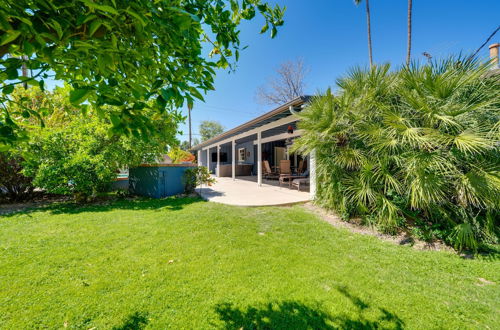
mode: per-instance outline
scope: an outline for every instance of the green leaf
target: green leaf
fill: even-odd
[[[161,90],[161,94],[164,100],[167,101],[171,99],[171,98],[175,96],[175,95],[174,91],[170,88],[166,89],[165,88]]]
[[[195,88],[190,88],[190,91],[192,95],[202,101],[204,101],[204,98],[200,92]]]
[[[21,33],[21,31],[13,30],[9,30],[5,32],[5,33],[2,37],[0,42],[0,46],[1,46],[13,41],[18,38]]]
[[[3,94],[7,95],[12,93],[14,89],[14,85],[9,85],[5,87],[4,87],[2,91],[3,93]]]
[[[7,77],[9,80],[13,80],[18,78],[19,77],[19,73],[16,67],[10,67],[5,70],[6,74],[7,72]]]
[[[120,117],[116,114],[115,113],[111,113],[110,115],[110,119],[113,125],[113,126],[118,127],[120,125],[121,121]]]
[[[160,95],[156,98],[156,102],[162,109],[165,108],[166,104],[166,102],[162,96]]]
[[[126,12],[126,13],[133,17],[137,20],[138,20],[140,24],[144,27],[146,26],[146,23],[143,18],[133,11],[128,9],[124,11]]]
[[[33,54],[34,50],[34,48],[32,44],[25,40],[23,43],[23,50],[25,54],[29,56]]]
[[[269,29],[269,25],[267,24],[263,26],[260,32],[260,33],[264,33]]]
[[[62,39],[63,35],[63,31],[61,25],[55,20],[53,20],[47,24],[52,27],[53,27],[57,34],[59,39]]]
[[[100,5],[95,3],[90,0],[79,0],[83,3],[88,7],[95,10],[98,10],[116,15],[118,15],[119,14],[117,10],[110,6],[106,5]]]
[[[81,103],[86,100],[90,91],[89,89],[75,89],[70,92],[70,102],[75,105],[77,105]]]
[[[273,26],[272,30],[271,31],[271,38],[274,38],[277,34],[277,28]]]
[[[152,88],[154,90],[155,90],[161,86],[163,84],[163,80],[159,80],[161,79],[157,80],[153,83]]]
[[[92,36],[94,35],[97,30],[98,30],[100,26],[101,28],[102,22],[101,20],[94,20],[90,25],[89,31],[89,35]]]

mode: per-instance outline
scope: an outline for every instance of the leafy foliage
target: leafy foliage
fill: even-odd
[[[219,122],[215,121],[203,120],[200,124],[199,128],[199,132],[201,136],[201,142],[203,142],[212,138],[224,132],[224,128]]]
[[[5,153],[0,153],[0,194],[3,187],[10,199],[17,200],[25,198],[30,196],[34,189],[32,182],[32,178],[25,176],[22,172],[22,165],[21,167],[22,158]]]
[[[189,152],[181,149],[179,148],[174,148],[169,151],[167,155],[168,155],[174,164],[176,164],[184,162],[194,162],[195,158],[195,156]]]
[[[189,145],[189,141],[185,140],[180,143],[179,148],[186,151],[189,151],[190,147]],[[199,144],[200,142],[198,138],[194,138],[192,141],[192,146],[195,146]]]
[[[11,149],[10,154],[22,154],[25,159],[23,163],[25,174],[34,178],[34,184],[38,187],[43,188],[52,193],[65,194],[74,194],[84,199],[97,193],[106,190],[111,182],[116,178],[116,173],[119,168],[137,165],[144,162],[152,162],[165,152],[168,146],[176,143],[175,134],[177,127],[177,119],[168,112],[161,114],[153,113],[148,115],[155,119],[154,124],[154,134],[146,140],[138,136],[122,136],[110,134],[111,122],[102,119],[92,110],[84,117],[67,101],[70,88],[59,88],[50,93],[41,91],[34,88],[26,91],[21,88],[19,92],[18,99],[33,103],[25,107],[41,105],[47,105],[45,109],[48,127],[41,129],[35,126],[30,126],[30,118],[25,119],[22,124],[30,130],[31,139],[15,150]],[[113,107],[108,107],[103,111],[114,111]],[[28,99],[23,93],[30,95]]]
[[[162,114],[167,108],[179,108],[186,102],[190,105],[197,99],[203,100],[202,93],[212,89],[216,68],[229,68],[233,60],[238,60],[240,50],[239,27],[241,21],[253,19],[258,11],[265,21],[262,33],[270,29],[272,38],[276,35],[278,26],[283,24],[284,9],[278,6],[273,7],[258,0],[209,0],[140,0],[136,1],[116,0],[93,1],[89,0],[49,1],[41,0],[0,1],[0,102],[6,104],[14,102],[9,96],[17,84],[26,83],[43,89],[47,78],[65,81],[73,88],[68,100],[84,112],[90,104],[100,116],[111,120],[113,133],[132,134],[148,136],[155,131],[152,113]],[[24,137],[26,133],[17,123],[18,118],[9,111],[10,106],[5,106],[0,116],[0,147],[5,149]],[[32,73],[32,77],[24,77],[19,74],[23,65]],[[35,110],[28,111],[24,114],[40,118]],[[105,106],[115,106],[115,111],[105,111]],[[211,49],[210,53],[204,54],[205,49]],[[145,113],[144,109],[154,110]]]
[[[215,178],[211,176],[211,173],[209,172],[207,167],[203,166],[199,166],[197,167],[191,168],[185,171],[183,179],[184,180],[185,190],[186,193],[193,193],[196,187],[204,184],[210,186],[216,182]]]
[[[329,90],[326,95],[315,97],[310,106],[301,115],[300,127],[307,131],[295,147],[303,152],[317,151],[318,201],[325,206],[336,210],[345,216],[374,214],[378,225],[388,231],[393,231],[409,222],[424,222],[433,230],[439,229],[450,243],[459,249],[476,249],[479,242],[498,242],[498,220],[486,220],[498,214],[500,203],[500,161],[498,128],[500,124],[499,76],[485,75],[487,68],[475,62],[452,59],[423,66],[410,66],[391,73],[388,65],[375,67],[368,71],[355,69],[348,76],[338,80],[339,94],[334,96]]]

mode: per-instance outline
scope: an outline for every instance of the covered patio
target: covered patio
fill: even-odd
[[[276,182],[265,180],[260,186],[255,183],[256,176],[252,177],[242,177],[235,180],[228,177],[223,177],[217,178],[217,182],[213,185],[209,187],[204,186],[196,190],[201,192],[202,198],[208,201],[216,202],[230,205],[243,206],[269,206],[288,205],[310,201],[310,195],[308,191],[299,191],[296,189],[290,189],[286,186],[280,187]]]
[[[291,148],[296,138],[300,137],[303,132],[297,127],[298,118],[297,113],[301,111],[309,97],[299,97],[283,105],[250,121],[206,141],[192,148],[196,153],[199,166],[205,166],[216,177],[218,182],[215,186],[204,189],[202,195],[208,200],[224,202],[235,205],[275,205],[295,203],[313,199],[316,191],[315,164],[314,152],[308,155],[293,154]],[[299,191],[288,184],[278,187],[278,180],[290,182],[299,177],[303,179],[308,191]],[[287,164],[289,169],[285,171],[280,164]]]

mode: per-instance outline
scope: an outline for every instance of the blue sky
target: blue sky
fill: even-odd
[[[368,62],[366,30],[366,20],[364,4],[356,8],[352,0],[299,0],[277,1],[267,0],[271,3],[286,5],[285,22],[275,39],[259,34],[263,21],[259,16],[241,26],[241,44],[249,46],[241,55],[236,71],[232,73],[220,71],[215,80],[215,90],[206,95],[205,103],[199,102],[195,104],[192,114],[193,137],[197,137],[199,122],[203,120],[216,120],[229,129],[270,110],[269,106],[260,105],[255,98],[256,89],[266,82],[280,63],[302,57],[310,71],[306,80],[306,93],[313,94],[334,85],[336,79],[354,66],[366,66]],[[500,22],[500,0],[413,0],[413,31],[412,58],[421,61],[425,59],[421,54],[425,51],[437,58],[460,52],[472,52],[480,46]],[[371,0],[372,35],[374,62],[379,63],[390,63],[395,67],[405,61],[407,28],[406,24],[407,0]],[[180,128],[183,132],[178,139],[187,140],[188,127],[184,123]],[[484,57],[488,57],[488,47],[479,54]],[[500,41],[500,34],[496,34],[491,43]]]

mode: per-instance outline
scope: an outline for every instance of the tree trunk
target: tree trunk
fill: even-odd
[[[367,23],[367,27],[368,43],[369,61],[370,67],[371,69],[373,65],[372,50],[371,32],[370,13],[369,0],[366,0],[366,7]]]
[[[407,47],[407,52],[406,63],[407,67],[410,63],[411,55],[411,46],[412,26],[412,0],[408,0],[408,18],[407,16],[408,24],[408,28]]]
[[[189,130],[189,149],[193,148],[192,147],[192,138],[191,115],[191,106],[188,105],[188,114]]]

